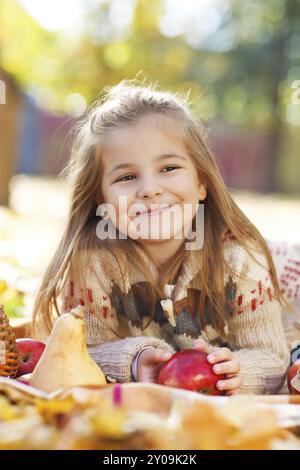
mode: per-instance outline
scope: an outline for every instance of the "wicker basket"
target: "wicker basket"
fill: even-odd
[[[19,358],[15,335],[13,330],[10,325],[9,320],[4,311],[3,305],[0,305],[0,376],[9,377],[15,377],[18,369],[19,362]]]

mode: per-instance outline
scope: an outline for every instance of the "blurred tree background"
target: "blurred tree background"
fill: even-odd
[[[0,0],[0,67],[12,76],[25,92],[33,97],[40,107],[52,113],[73,116],[80,115],[88,104],[97,98],[105,85],[112,85],[125,78],[143,78],[174,91],[189,92],[194,107],[213,128],[212,142],[230,186],[271,191],[300,192],[300,167],[299,150],[300,105],[292,103],[293,83],[300,78],[300,0],[186,0],[81,0],[82,17],[80,27],[65,31],[46,30],[23,8],[22,3],[15,0]],[[251,181],[243,179],[243,166],[246,171],[250,163],[254,168]],[[58,5],[57,18],[61,14]]]
[[[99,97],[105,86],[115,84],[124,79],[137,79],[188,95],[193,108],[202,118],[209,131],[209,140],[222,169],[226,183],[231,189],[254,191],[243,198],[242,193],[234,193],[239,205],[267,237],[299,242],[300,155],[300,0],[0,0],[0,301],[12,317],[30,315],[35,292],[45,268],[57,245],[67,208],[65,188],[56,178],[69,156],[69,130],[92,102]]]

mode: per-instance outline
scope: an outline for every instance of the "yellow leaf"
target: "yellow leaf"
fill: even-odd
[[[67,398],[62,400],[57,399],[46,401],[48,400],[41,400],[39,398],[36,402],[36,407],[37,411],[43,418],[46,422],[50,422],[58,416],[65,415],[69,415],[74,409],[77,406],[71,398]]]
[[[6,290],[8,286],[7,285],[6,281],[2,280],[0,280],[0,294]]]

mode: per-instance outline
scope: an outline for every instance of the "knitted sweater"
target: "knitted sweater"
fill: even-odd
[[[278,279],[282,294],[290,304],[290,307],[282,312],[282,317],[285,336],[290,350],[292,350],[296,343],[300,343],[300,245],[292,245],[285,242],[281,242],[267,241],[276,269]]]
[[[234,352],[241,365],[242,393],[263,394],[276,393],[283,384],[289,363],[289,354],[282,323],[280,305],[274,297],[266,260],[261,253],[253,252],[256,262],[233,237],[227,236],[224,242],[224,252],[227,263],[237,274],[233,277],[226,268],[224,282],[227,302],[231,305],[226,318],[226,338],[219,334],[208,321],[204,328],[200,327],[199,316],[195,310],[195,299],[200,288],[197,284],[197,272],[193,264],[185,262],[175,286],[165,285],[165,299],[158,299],[154,317],[148,326],[149,316],[145,302],[141,303],[134,286],[138,282],[145,282],[138,276],[128,278],[125,293],[115,284],[111,284],[104,276],[101,266],[109,261],[97,252],[82,253],[80,263],[88,263],[87,282],[87,294],[93,308],[85,311],[85,322],[89,352],[108,378],[120,382],[129,382],[133,380],[131,368],[134,359],[141,349],[148,346],[172,352],[191,347],[195,339],[200,338],[215,346],[226,346]],[[62,308],[65,313],[79,304],[84,305],[83,295],[78,286],[76,273],[70,268],[62,297]],[[150,268],[157,272],[154,264]]]

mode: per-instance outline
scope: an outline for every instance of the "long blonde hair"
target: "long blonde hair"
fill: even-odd
[[[266,257],[276,297],[284,304],[280,291],[273,262],[266,243],[260,233],[238,207],[226,187],[216,162],[205,142],[203,127],[200,121],[192,112],[186,99],[154,87],[125,80],[114,87],[107,87],[102,98],[92,106],[77,127],[69,164],[64,173],[69,176],[71,201],[66,226],[62,238],[45,274],[35,302],[33,320],[35,335],[41,327],[48,335],[56,317],[61,314],[58,299],[65,282],[71,264],[75,271],[81,273],[82,292],[86,293],[85,274],[88,267],[79,264],[80,253],[91,250],[103,250],[111,256],[120,271],[121,279],[125,279],[124,260],[128,263],[134,263],[142,272],[150,287],[150,294],[153,310],[157,295],[162,296],[164,284],[174,283],[179,273],[186,253],[182,245],[171,262],[159,269],[159,280],[156,279],[139,252],[138,247],[143,250],[142,246],[132,239],[120,240],[99,240],[96,234],[96,226],[99,221],[96,211],[97,206],[105,201],[99,191],[102,173],[101,156],[101,145],[110,130],[135,123],[140,117],[153,113],[165,115],[179,121],[184,132],[186,148],[202,181],[207,187],[207,196],[205,203],[205,243],[199,254],[202,266],[214,266],[214,269],[201,269],[198,275],[201,287],[200,308],[201,324],[203,324],[204,306],[207,302],[210,312],[216,309],[218,313],[217,317],[211,313],[211,322],[218,330],[224,331],[224,272],[225,262],[222,241],[225,231],[229,230],[249,252],[249,242],[253,243]],[[104,264],[103,269],[107,276],[110,275]],[[84,293],[87,305],[89,300]]]

